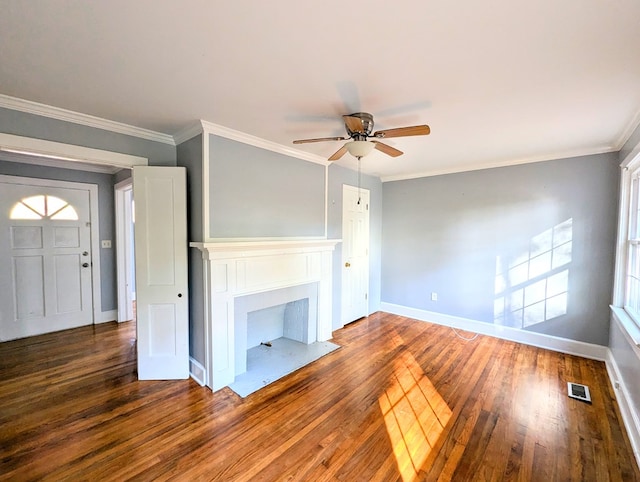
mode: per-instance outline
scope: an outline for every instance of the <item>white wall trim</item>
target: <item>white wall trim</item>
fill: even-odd
[[[381,310],[387,312],[441,325],[457,328],[524,344],[591,359],[606,361],[608,354],[608,347],[537,333],[487,323],[475,320],[448,315],[389,303],[381,302]]]
[[[640,328],[626,312],[624,308],[610,305],[610,307],[614,319],[627,339],[627,341],[634,350],[640,361]]]
[[[170,135],[110,120],[82,113],[35,102],[0,94],[0,107],[59,120],[127,135],[153,141],[171,145],[175,145],[174,138]]]
[[[93,323],[98,324],[110,322],[116,322],[117,320],[117,310],[107,310],[109,311],[100,312],[99,311],[98,316]]]
[[[202,208],[202,224],[203,230],[201,239],[206,241],[210,239],[211,235],[210,224],[211,215],[209,179],[210,179],[210,148],[209,135],[203,131],[202,138]]]
[[[98,149],[44,140],[40,139],[0,133],[0,150],[19,154],[23,154],[71,162],[78,162],[124,168],[131,168],[135,166],[144,166],[148,164],[147,158]]]
[[[91,239],[92,285],[93,311],[93,323],[99,322],[102,316],[100,262],[99,220],[98,186],[94,184],[66,181],[5,175],[0,175],[0,181],[8,183],[33,185],[81,190],[89,191],[90,205]]]
[[[77,161],[65,161],[57,159],[40,157],[36,157],[0,150],[0,160],[5,161],[33,165],[37,165],[62,169],[78,170],[88,172],[93,172],[111,174],[118,172],[122,168],[111,166],[85,163]]]
[[[201,386],[205,386],[206,382],[206,369],[196,360],[192,357],[189,357],[190,376]]]
[[[203,131],[203,135],[211,134],[240,142],[274,152],[323,165],[328,165],[329,163],[326,159],[320,156],[286,146],[270,141],[239,131],[216,124],[205,121],[201,121]]]
[[[615,260],[613,298],[613,304],[620,307],[624,302],[625,277],[627,262],[627,241],[630,201],[631,179],[631,171],[627,168],[622,168],[620,178],[620,190],[618,208],[618,216],[616,246]]]
[[[634,410],[629,393],[612,352],[608,349],[607,358],[605,362],[610,381],[615,391],[618,404],[627,433],[636,459],[636,463],[640,466],[640,415]]]

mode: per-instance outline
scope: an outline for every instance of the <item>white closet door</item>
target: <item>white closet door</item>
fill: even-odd
[[[183,379],[189,377],[189,358],[187,252],[188,247],[186,221],[186,169],[181,167],[134,167],[133,172],[133,186],[135,210],[135,237],[137,324],[138,379]]]

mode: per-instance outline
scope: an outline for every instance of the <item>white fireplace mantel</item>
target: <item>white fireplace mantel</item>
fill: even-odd
[[[193,243],[189,245],[202,251],[204,280],[205,306],[205,364],[207,385],[214,391],[233,383],[235,376],[235,318],[234,301],[237,297],[310,283],[318,283],[317,342],[331,339],[332,329],[332,252],[341,240],[312,239],[280,240]]]

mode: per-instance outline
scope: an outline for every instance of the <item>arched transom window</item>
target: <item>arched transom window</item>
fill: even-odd
[[[34,220],[39,219],[62,220],[78,220],[78,215],[74,207],[64,200],[58,197],[50,195],[37,195],[29,197],[23,199],[14,205],[10,214],[10,219],[21,220]]]

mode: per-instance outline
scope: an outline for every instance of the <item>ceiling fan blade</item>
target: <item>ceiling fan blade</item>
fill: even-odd
[[[372,140],[371,142],[375,143],[375,148],[388,155],[393,157],[397,157],[403,154],[403,152],[388,145],[380,142],[378,141]]]
[[[317,138],[307,139],[295,140],[294,139],[293,144],[300,144],[318,142],[331,141],[335,141],[346,140],[349,138],[343,137],[326,137],[324,138]]]
[[[330,157],[327,159],[330,161],[334,161],[339,159],[345,155],[347,151],[347,147],[345,143],[338,151],[337,151]]]
[[[372,136],[379,138],[388,138],[408,136],[427,135],[430,133],[430,127],[427,125],[420,125],[416,126],[412,126],[376,131]]]
[[[361,118],[347,115],[343,115],[344,121],[347,127],[351,132],[360,133],[365,133],[364,125]]]

